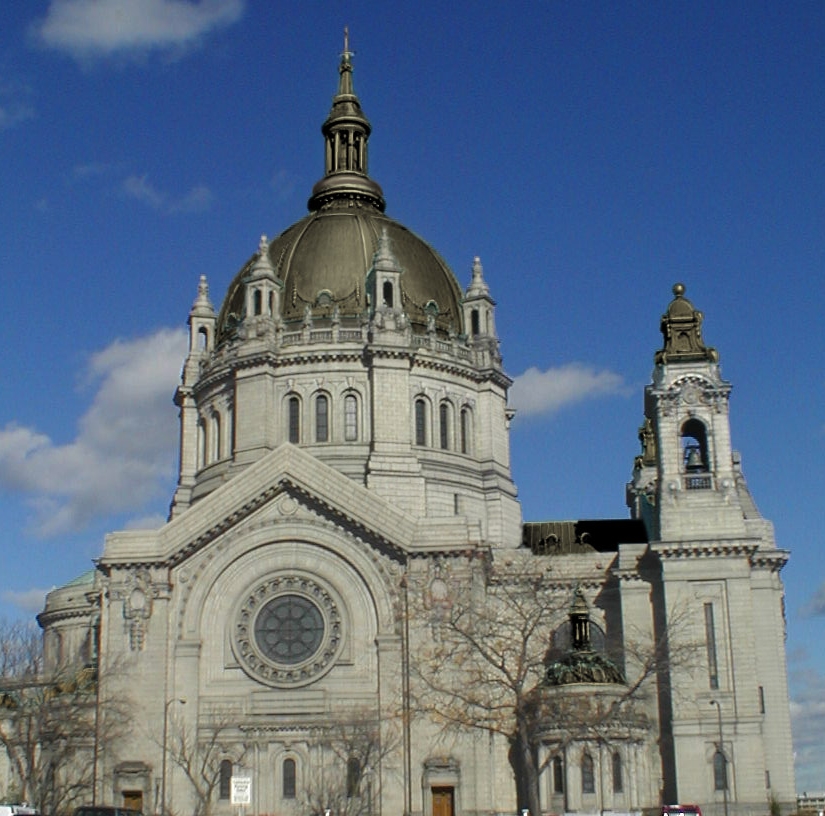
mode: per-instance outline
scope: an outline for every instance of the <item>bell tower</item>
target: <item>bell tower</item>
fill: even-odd
[[[645,521],[651,537],[671,541],[713,537],[737,537],[745,534],[745,519],[752,503],[739,468],[739,456],[731,448],[729,417],[730,384],[721,377],[718,351],[705,345],[702,335],[702,315],[685,296],[685,286],[677,283],[673,288],[674,297],[660,323],[664,346],[656,353],[652,383],[645,388],[645,419],[639,433],[643,453],[636,458],[632,482],[628,486],[628,502],[634,516]]]

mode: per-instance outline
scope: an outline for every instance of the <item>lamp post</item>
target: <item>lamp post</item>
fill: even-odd
[[[728,816],[728,763],[723,748],[723,738],[722,721],[721,706],[718,700],[714,699],[710,701],[710,705],[715,706],[717,710],[719,736],[718,751],[721,758],[724,775],[723,784],[723,792],[724,816]]]
[[[162,765],[161,788],[160,816],[165,816],[166,810],[166,790],[167,768],[167,749],[168,727],[168,716],[169,708],[173,703],[177,702],[182,705],[186,703],[185,699],[175,698],[166,701],[164,708],[163,730],[162,743]]]

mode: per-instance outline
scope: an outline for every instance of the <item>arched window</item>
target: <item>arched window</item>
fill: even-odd
[[[198,350],[204,350],[208,347],[209,337],[207,327],[201,326],[198,330],[197,334]]]
[[[461,409],[460,418],[460,453],[467,454],[471,453],[471,418],[470,409],[465,407]]]
[[[294,799],[296,796],[296,761],[292,758],[288,758],[283,761],[282,768],[282,797],[286,799]]]
[[[717,750],[714,754],[713,759],[714,791],[724,791],[728,789],[727,770],[727,760],[725,756],[721,751]]]
[[[594,762],[592,756],[586,752],[582,754],[581,769],[582,794],[591,794],[595,793],[595,783]]]
[[[414,409],[415,429],[415,444],[419,446],[425,446],[427,443],[427,405],[424,399],[420,398],[415,401]]]
[[[209,449],[209,462],[215,462],[221,458],[221,422],[220,415],[216,413],[211,416],[211,429]]]
[[[348,799],[358,795],[359,791],[361,775],[361,765],[360,760],[356,757],[350,757],[347,762],[347,779],[346,792]]]
[[[478,309],[473,309],[471,312],[471,334],[474,338],[480,334],[480,318]]]
[[[232,764],[231,760],[225,759],[221,761],[219,771],[219,799],[224,800],[230,799],[231,791]]]
[[[709,464],[706,427],[701,421],[695,418],[691,418],[684,423],[681,430],[682,451],[683,459],[683,467],[686,472],[700,473],[709,471]]]
[[[300,410],[301,406],[299,397],[292,395],[288,400],[288,441],[297,445],[300,441]]]
[[[446,401],[439,404],[439,430],[440,446],[443,451],[450,448],[450,422],[451,416],[450,405]]]
[[[198,468],[204,467],[206,463],[207,439],[205,420],[202,417],[198,422]]]
[[[623,792],[623,783],[622,760],[618,750],[612,754],[612,771],[613,793],[619,793]]]
[[[357,441],[358,437],[358,405],[356,396],[353,394],[347,394],[344,399],[344,433],[345,441]]]
[[[254,311],[254,315],[260,315],[262,312],[262,294],[260,290],[256,288],[253,293]]]
[[[326,395],[321,394],[316,397],[315,402],[315,438],[316,442],[325,442],[329,441],[329,401]]]
[[[564,793],[564,773],[563,760],[561,756],[555,756],[552,764],[553,778],[553,793]]]
[[[383,286],[383,297],[384,305],[391,308],[393,307],[393,286],[391,281],[384,281]]]

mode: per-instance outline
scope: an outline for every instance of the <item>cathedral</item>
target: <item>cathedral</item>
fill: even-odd
[[[640,414],[639,455],[628,464],[627,519],[523,521],[510,465],[508,390],[492,293],[477,257],[463,286],[435,249],[385,213],[384,192],[367,171],[371,127],[353,87],[351,54],[345,46],[330,113],[322,126],[325,171],[308,198],[308,213],[273,239],[263,235],[216,308],[204,276],[188,316],[189,348],[174,398],[180,417],[179,475],[167,523],[158,530],[111,533],[92,571],[50,593],[40,617],[47,666],[78,659],[97,668],[98,699],[129,698],[128,736],[93,755],[96,802],[138,807],[146,814],[341,814],[431,816],[532,813],[660,813],[664,804],[694,803],[708,816],[756,816],[793,810],[795,799],[786,663],[782,569],[788,558],[749,493],[729,426],[729,386],[683,284],[663,293],[662,338]]]

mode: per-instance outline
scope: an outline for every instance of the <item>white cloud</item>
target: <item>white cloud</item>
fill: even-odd
[[[626,389],[623,378],[618,374],[605,370],[599,371],[590,366],[579,363],[571,363],[567,365],[542,371],[533,366],[515,378],[510,391],[510,403],[523,416],[550,414],[568,405],[586,400],[608,395],[623,393]]]
[[[69,53],[78,58],[112,55],[118,53],[140,53],[148,51],[177,49],[195,45],[212,30],[233,24],[243,15],[245,0],[108,0],[51,0],[46,16],[36,24],[34,31],[39,40],[49,47]]]
[[[791,672],[792,684],[795,688],[791,696],[790,706],[797,785],[797,790],[821,790],[823,785],[822,762],[822,734],[825,729],[825,676],[817,671],[808,668]]]
[[[113,513],[139,510],[174,477],[177,432],[176,413],[172,398],[186,350],[187,339],[185,331],[164,329],[141,339],[115,342],[90,358],[86,379],[96,390],[91,406],[80,419],[77,437],[69,444],[57,445],[45,434],[13,422],[0,431],[0,485],[27,494],[33,513],[33,529],[45,537],[83,529],[93,520]]]
[[[214,199],[213,193],[204,185],[197,185],[180,198],[174,199],[164,192],[155,187],[148,181],[146,176],[138,176],[132,175],[125,179],[121,186],[123,194],[148,206],[152,209],[168,214],[199,212],[208,209]]]
[[[803,617],[814,617],[825,616],[825,583],[822,582],[808,603],[802,608],[801,613]]]
[[[45,603],[45,596],[51,590],[43,589],[33,588],[28,590],[18,591],[8,590],[4,591],[0,597],[3,601],[20,609],[21,611],[30,615],[37,614],[43,610]]]

